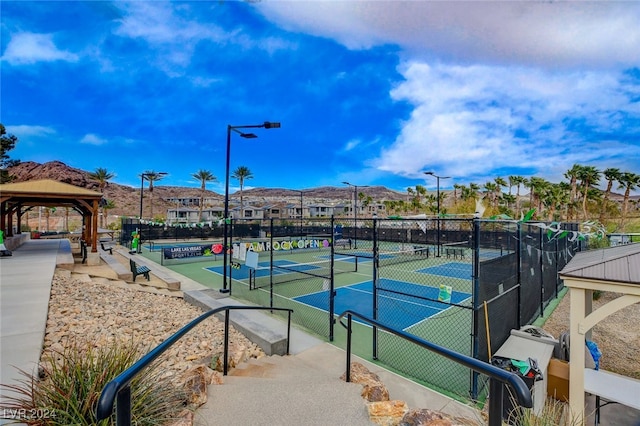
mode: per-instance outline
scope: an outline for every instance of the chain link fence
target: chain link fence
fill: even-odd
[[[532,323],[562,288],[558,273],[581,247],[577,224],[554,224],[552,233],[548,224],[495,220],[437,218],[412,218],[384,219],[331,217],[314,219],[232,220],[229,224],[229,263],[226,271],[232,296],[263,306],[294,309],[292,320],[297,324],[330,340],[342,337],[340,328],[335,329],[334,318],[349,309],[454,351],[486,361],[508,338],[511,330]],[[360,324],[356,332],[360,341],[355,351],[360,356],[374,358],[396,371],[457,398],[479,398],[486,386],[486,379],[453,362],[410,344],[395,336]],[[178,238],[179,232],[142,224],[143,239]],[[191,236],[221,238],[221,226],[208,230],[193,230]]]

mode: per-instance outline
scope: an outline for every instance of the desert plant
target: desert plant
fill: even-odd
[[[64,350],[50,352],[42,358],[39,374],[32,374],[20,369],[20,372],[25,378],[14,384],[0,386],[10,391],[5,397],[5,412],[16,413],[15,420],[30,425],[115,425],[115,416],[101,422],[96,421],[96,405],[101,392],[105,385],[123,371],[137,361],[141,353],[139,344],[117,342],[107,347],[96,348],[90,343],[71,342]],[[168,378],[155,363],[136,377],[131,384],[132,418],[134,425],[156,425],[163,424],[177,417],[184,407],[184,393],[170,383]]]
[[[570,414],[570,410],[567,403],[551,398],[547,398],[543,407],[539,414],[534,413],[533,409],[517,408],[510,412],[509,419],[509,424],[516,424],[520,426],[583,426],[582,422],[574,419]]]

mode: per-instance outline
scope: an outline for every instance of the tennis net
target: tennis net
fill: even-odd
[[[304,263],[298,263],[285,260],[278,260],[273,262],[270,267],[254,269],[250,269],[249,284],[251,290],[268,287],[272,284],[278,284],[303,280],[311,278],[315,278],[330,279],[332,268],[331,259]],[[358,261],[357,257],[345,257],[335,258],[333,265],[333,274],[356,272]],[[268,269],[269,273],[265,272]]]
[[[422,260],[429,257],[432,249],[428,246],[408,245],[407,246],[398,251],[383,252],[379,253],[379,265],[384,266],[412,262],[419,260]]]

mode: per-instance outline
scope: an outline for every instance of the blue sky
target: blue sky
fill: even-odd
[[[557,183],[574,163],[640,173],[640,2],[593,2],[259,1],[125,2],[87,1],[1,1],[1,122],[20,140],[10,157],[39,163],[56,160],[87,171],[102,167],[116,175],[112,182],[139,187],[141,173],[148,170],[169,173],[158,185],[200,186],[190,175],[204,168],[219,178],[206,188],[224,193],[227,125],[246,125],[280,121],[281,129],[254,129],[257,140],[231,135],[231,170],[244,165],[255,175],[245,186],[299,189],[350,182],[356,185],[381,185],[400,191],[418,184],[434,189],[436,180],[423,174],[424,170],[453,178],[441,181],[441,188],[513,175],[538,176]],[[231,180],[231,192],[237,190],[237,181]]]

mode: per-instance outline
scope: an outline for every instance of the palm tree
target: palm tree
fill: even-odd
[[[199,203],[199,213],[198,222],[202,222],[202,216],[204,201],[204,196],[206,188],[206,182],[214,182],[218,180],[210,171],[202,169],[192,175],[193,178],[201,182],[201,193]]]
[[[492,207],[496,207],[497,209],[496,194],[497,193],[499,186],[495,183],[490,181],[485,183],[483,187],[485,195],[489,198],[490,204]]]
[[[603,224],[605,214],[607,207],[613,184],[613,181],[619,181],[621,175],[621,171],[617,168],[608,168],[603,171],[604,176],[607,181],[607,187],[604,194],[602,204],[600,211],[599,221]]]
[[[98,182],[100,192],[103,193],[106,186],[109,180],[116,176],[112,173],[108,172],[108,170],[104,168],[98,168],[93,172],[89,173],[89,178]],[[100,203],[101,211],[100,222],[101,222],[100,226],[104,229],[104,219],[105,219],[103,203]]]
[[[415,192],[413,188],[412,187],[408,187],[407,190],[407,199],[406,201],[408,202],[414,198]]]
[[[502,196],[502,188],[508,186],[507,182],[501,177],[497,177],[493,180],[496,185],[495,192],[495,207],[497,208],[499,202]]]
[[[581,172],[584,166],[578,164],[574,164],[564,175],[569,180],[570,190],[569,209],[569,213],[568,220],[571,220],[573,217],[573,207],[577,199],[577,186],[578,176]]]
[[[538,177],[533,177],[529,178],[528,184],[530,191],[530,207],[535,208],[538,213],[541,209],[541,197],[545,188],[550,184],[545,179]]]
[[[582,199],[583,219],[587,221],[587,205],[588,193],[592,185],[597,185],[599,181],[601,172],[597,168],[593,166],[583,166],[577,175],[577,177],[580,181],[580,186],[582,194]]]
[[[625,190],[623,201],[623,207],[621,220],[620,227],[623,226],[626,219],[628,208],[630,192],[633,190],[637,189],[640,184],[640,175],[635,173],[627,172],[623,172],[618,179],[618,181],[620,184],[618,188],[620,189],[624,188]]]
[[[456,184],[453,185],[454,190],[453,194],[454,196],[454,207],[457,203],[458,190],[462,191],[462,190],[464,187],[464,185],[461,185],[456,183]]]
[[[108,210],[110,210],[116,207],[115,203],[113,201],[109,200],[107,200],[102,206],[103,211],[106,212],[107,212],[104,216],[105,218],[108,217]],[[107,222],[107,227],[108,225],[108,220]]]
[[[525,183],[526,179],[522,176],[517,175],[509,176],[509,194],[511,194],[511,189],[514,185],[516,187],[515,204],[515,209],[518,213],[520,209],[520,186]]]
[[[148,190],[150,201],[149,199],[150,211],[150,217],[153,221],[153,190],[154,182],[160,181],[166,175],[163,173],[157,172],[150,170],[152,171],[146,171],[141,175],[143,180],[147,180],[149,182],[149,186]]]
[[[564,205],[568,199],[569,193],[563,189],[563,187],[559,184],[549,183],[541,188],[541,196],[540,196],[542,204],[547,208],[547,219],[551,221],[556,219],[556,211]]]
[[[232,175],[233,178],[239,180],[240,190],[240,206],[241,216],[243,213],[243,195],[242,193],[245,181],[245,180],[253,178],[253,175],[249,168],[245,166],[238,166],[234,171]]]

